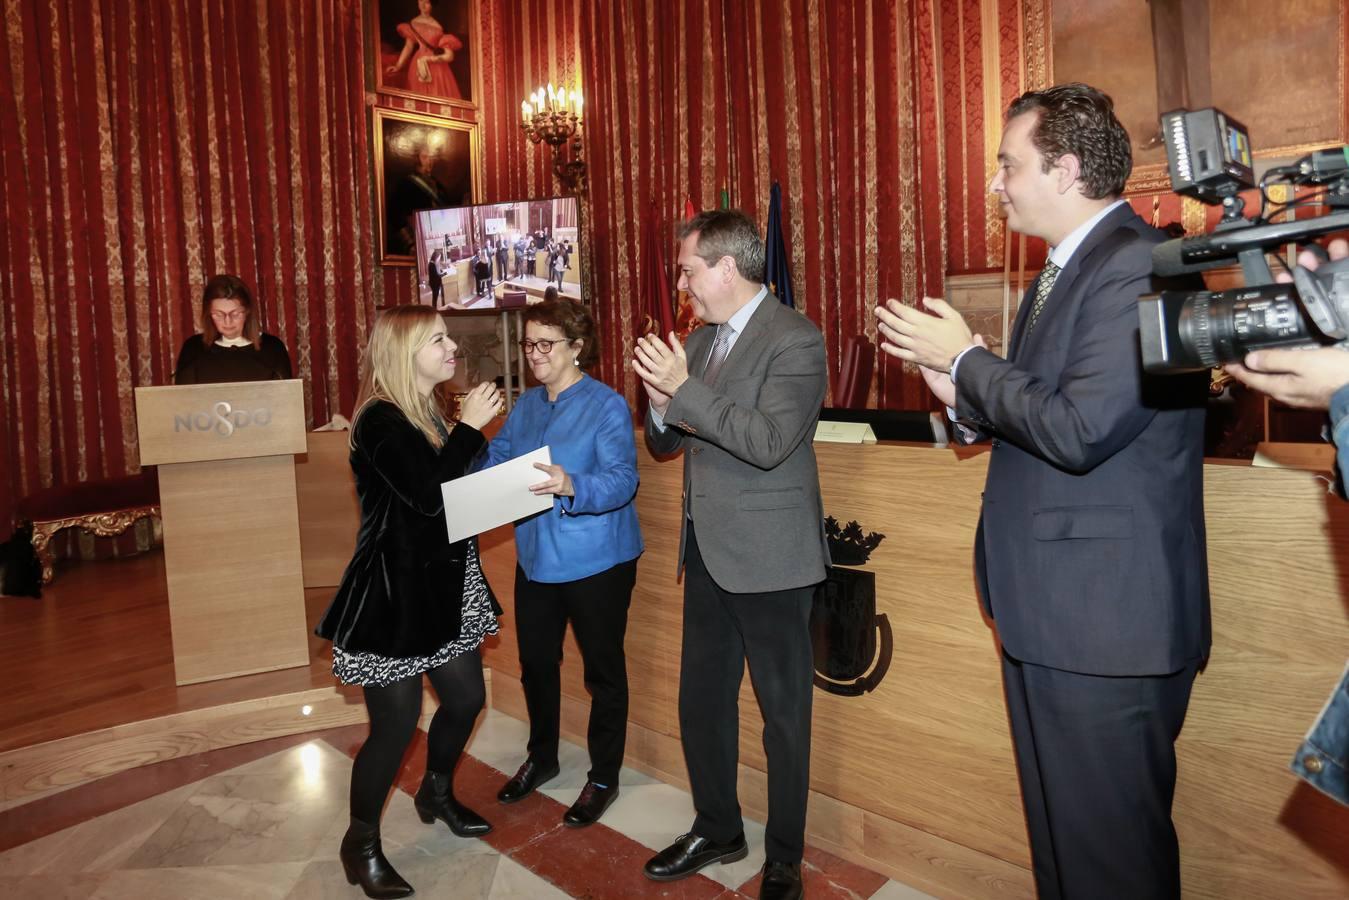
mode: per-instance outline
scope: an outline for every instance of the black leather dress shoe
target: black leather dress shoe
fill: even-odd
[[[644,872],[647,877],[656,881],[673,881],[684,878],[713,863],[729,863],[745,858],[749,852],[743,833],[729,843],[719,844],[691,833],[682,835],[671,845],[663,850],[645,864]]]
[[[788,863],[770,860],[763,867],[759,900],[798,900],[803,897],[800,863]]]
[[[513,803],[522,799],[559,774],[559,767],[555,762],[549,769],[542,769],[532,759],[527,759],[512,778],[499,790],[497,797],[501,803]]]
[[[619,785],[613,785],[602,788],[592,782],[587,782],[576,802],[568,809],[563,818],[564,824],[570,827],[583,827],[593,824],[615,800],[619,794]]]

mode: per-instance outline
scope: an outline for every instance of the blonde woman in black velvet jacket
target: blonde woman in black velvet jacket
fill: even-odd
[[[316,633],[333,642],[334,673],[342,682],[363,686],[371,733],[354,760],[351,787],[351,822],[339,854],[349,882],[360,885],[368,897],[403,897],[413,892],[381,853],[378,818],[420,717],[423,672],[430,679],[440,703],[428,731],[427,772],[414,804],[425,823],[441,819],[459,836],[485,835],[492,826],[453,798],[452,773],[486,697],[478,645],[495,630],[499,609],[479,566],[476,538],[449,543],[440,483],[466,474],[485,441],[480,429],[497,416],[503,401],[496,386],[483,382],[466,395],[458,422],[448,420],[439,406],[434,387],[455,375],[457,345],[448,336],[442,318],[429,306],[400,306],[383,311],[370,334],[351,438],[351,461],[362,512],[356,552]]]

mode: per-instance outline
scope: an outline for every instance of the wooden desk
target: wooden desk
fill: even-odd
[[[984,451],[879,444],[866,446],[818,445],[826,513],[887,535],[866,568],[877,574],[877,612],[887,614],[895,635],[890,673],[873,693],[852,699],[816,691],[808,841],[940,896],[966,898],[1033,897],[1033,885],[1002,691],[995,633],[981,615],[974,591],[972,545],[988,458]],[[1197,682],[1179,749],[1180,769],[1175,811],[1187,898],[1341,898],[1349,888],[1349,812],[1292,777],[1286,766],[1349,658],[1349,504],[1326,494],[1324,481],[1311,472],[1210,463],[1205,470],[1214,632],[1213,660]],[[639,513],[647,548],[639,567],[626,639],[631,696],[627,763],[672,783],[686,784],[677,717],[682,588],[674,579],[682,461],[652,461],[639,434]],[[484,658],[492,670],[492,705],[526,719],[518,678],[512,595],[515,555],[509,527],[482,536],[484,568],[507,613]],[[747,678],[741,695],[740,800],[748,814],[762,819],[767,805],[761,725]],[[588,706],[577,649],[569,637],[563,673],[563,731],[583,744]],[[690,823],[669,822],[671,838]],[[350,479],[344,467],[331,477]]]
[[[350,431],[307,432],[307,453],[296,458],[295,477],[298,505],[303,581],[305,588],[336,587],[354,553],[360,518],[360,510],[349,460]]]

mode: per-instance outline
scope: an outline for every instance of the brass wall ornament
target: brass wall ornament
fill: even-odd
[[[522,103],[522,129],[533,144],[547,143],[553,150],[553,174],[567,194],[580,194],[586,186],[586,165],[582,157],[583,144],[581,134],[583,98],[579,90],[556,89],[550,82],[546,89],[540,88]]]
[[[862,566],[886,536],[877,532],[864,533],[858,521],[852,521],[842,528],[834,517],[826,517],[825,528],[833,564],[828,569],[826,580],[817,586],[813,600],[810,623],[815,668],[814,685],[820,689],[843,696],[858,696],[873,691],[886,676],[893,652],[893,639],[888,617],[875,611],[875,573],[849,567]]]

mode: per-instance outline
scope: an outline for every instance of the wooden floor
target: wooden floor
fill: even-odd
[[[180,687],[174,681],[163,552],[156,551],[129,558],[59,564],[56,579],[44,589],[42,599],[0,597],[0,645],[4,650],[9,683],[4,703],[0,705],[0,752],[152,718],[332,686],[330,645],[310,635],[310,666]],[[311,628],[333,594],[331,587],[306,591],[307,615]]]

